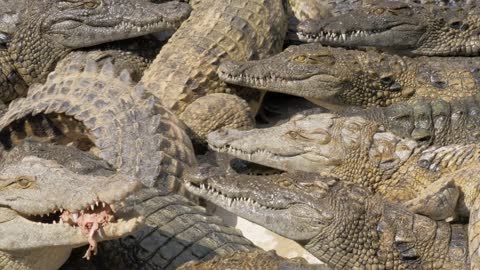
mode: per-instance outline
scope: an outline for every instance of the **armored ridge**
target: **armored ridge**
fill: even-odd
[[[115,67],[108,60],[101,69],[91,60],[85,65],[71,64],[66,68],[50,74],[45,85],[37,85],[30,89],[28,96],[12,102],[10,108],[0,120],[2,124],[1,138],[3,147],[13,152],[26,138],[60,144],[71,144],[83,150],[94,153],[106,161],[114,168],[128,175],[135,175],[147,188],[125,202],[125,209],[133,208],[145,216],[147,226],[127,238],[100,246],[100,255],[107,259],[101,261],[118,265],[118,269],[129,269],[137,267],[148,269],[173,269],[190,260],[205,259],[221,254],[237,250],[244,251],[254,249],[253,245],[236,230],[225,226],[219,218],[207,215],[204,209],[191,203],[187,199],[169,192],[179,184],[176,180],[182,176],[184,169],[196,164],[191,144],[184,130],[183,125],[172,113],[160,106],[158,100],[144,92],[140,86],[135,87],[126,72],[121,72],[120,76],[115,76]]]
[[[200,174],[189,175],[186,179],[189,190],[226,209],[300,243],[313,254],[334,269],[468,269],[469,264],[466,226],[434,221],[426,217],[412,213],[398,205],[387,202],[363,188],[350,183],[316,175],[300,173],[264,176],[220,175],[204,168]]]
[[[76,156],[85,163],[70,163],[65,167],[54,161],[31,156],[28,151],[33,149],[42,151],[49,147],[45,147],[41,150],[35,145],[27,142],[11,153],[2,151],[2,167],[0,171],[0,211],[1,215],[0,232],[2,236],[0,240],[0,267],[4,269],[57,269],[66,261],[72,249],[82,245],[89,244],[85,257],[89,258],[97,252],[97,242],[122,237],[133,232],[142,224],[143,218],[134,213],[123,213],[112,210],[129,195],[139,188],[139,182],[127,176],[115,172],[100,162],[96,166],[92,166],[96,161],[80,151],[73,153],[68,149],[53,146],[48,149],[51,155]],[[91,175],[81,174],[86,171],[91,171]]]
[[[73,143],[83,150],[90,150],[126,174],[138,177],[146,186],[164,185],[174,182],[176,177],[181,176],[183,167],[195,164],[195,160],[189,139],[183,130],[183,126],[172,113],[160,106],[158,101],[144,92],[141,87],[134,87],[128,72],[123,72],[116,78],[114,66],[108,61],[100,70],[95,62],[89,61],[82,72],[81,65],[72,64],[64,71],[57,71],[50,74],[45,85],[36,85],[30,88],[28,96],[14,101],[0,121],[3,144],[7,149],[23,138],[32,136],[42,140],[54,141],[62,144]]]
[[[319,44],[307,44],[296,46],[291,46],[281,53],[269,58],[261,60],[244,62],[227,62],[222,64],[218,71],[220,78],[229,83],[304,97],[318,104],[334,110],[343,110],[347,105],[364,107],[387,106],[402,101],[410,101],[424,98],[451,101],[461,97],[475,95],[478,91],[480,59],[474,58],[465,58],[455,57],[449,58],[429,57],[410,58],[368,51],[367,52],[324,47]]]
[[[224,0],[218,1],[208,0],[193,3],[193,10],[191,15],[180,27],[161,50],[158,56],[147,71],[141,81],[148,91],[158,97],[167,108],[172,109],[189,126],[195,139],[203,141],[208,132],[223,126],[242,128],[248,128],[253,127],[252,113],[245,102],[241,99],[231,94],[235,92],[218,79],[216,71],[220,61],[225,59],[244,60],[263,58],[281,50],[287,26],[287,21],[281,0],[251,0],[247,1],[239,0]],[[251,111],[255,112],[261,99],[260,93],[253,93],[252,102],[256,104]],[[252,93],[238,92],[240,96]]]
[[[406,54],[420,55],[461,56],[474,56],[480,54],[480,40],[477,34],[480,28],[480,10],[473,4],[463,6],[463,9],[439,7],[435,5],[421,5],[414,3],[404,3],[397,1],[380,1],[373,4],[360,7],[342,16],[324,18],[317,20],[308,20],[299,25],[297,34],[300,40],[306,42],[319,42],[325,45],[355,48],[370,46],[389,51],[393,51]]]
[[[39,1],[29,0],[25,12],[21,15],[20,22],[6,49],[0,50],[0,100],[6,103],[20,96],[24,96],[30,84],[44,81],[48,73],[54,69],[56,63],[72,50],[96,45],[112,41],[130,38],[164,30],[174,29],[188,16],[190,9],[186,3],[173,2],[154,4],[146,0],[135,1],[127,0],[118,0],[105,2],[97,1],[81,1],[72,2],[43,0]]]

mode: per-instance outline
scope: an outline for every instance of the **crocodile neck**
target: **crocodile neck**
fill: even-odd
[[[43,37],[40,28],[41,23],[30,23],[22,25],[18,30],[6,50],[0,51],[0,67],[1,71],[0,84],[2,90],[0,96],[1,101],[8,102],[20,96],[25,96],[29,85],[36,83],[43,82],[48,74],[53,70],[57,62],[66,56],[71,50],[64,47]]]
[[[29,22],[29,24],[19,28],[18,32],[17,32],[9,45],[7,50],[13,64],[17,72],[28,85],[39,82],[43,82],[46,77],[54,68],[57,62],[68,54],[71,50],[43,36],[40,29],[41,23]]]

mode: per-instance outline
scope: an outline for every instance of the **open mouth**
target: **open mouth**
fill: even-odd
[[[143,217],[139,216],[139,215],[126,217],[120,215],[116,215],[114,203],[107,203],[103,201],[97,200],[96,201],[84,208],[79,210],[68,210],[60,208],[48,213],[32,215],[21,215],[26,219],[32,222],[55,226],[68,226],[80,230],[82,234],[88,238],[89,247],[84,256],[87,260],[97,253],[97,242],[95,239],[96,236],[101,239],[105,238],[102,231],[110,225],[119,225],[123,223],[137,223],[139,224],[143,222]]]
[[[255,200],[250,197],[244,197],[240,195],[235,195],[224,193],[216,189],[212,186],[205,182],[200,184],[195,183],[191,182],[186,182],[185,185],[187,189],[194,194],[201,197],[207,198],[220,205],[226,208],[236,208],[243,209],[246,207],[273,211],[277,211],[286,209],[286,207],[275,206],[271,205],[266,205]]]
[[[242,83],[254,85],[260,85],[260,86],[269,84],[270,83],[285,83],[289,81],[290,79],[288,80],[274,75],[264,76],[255,76],[242,74],[238,75],[235,75],[231,74],[219,69],[218,74],[221,79],[230,83]]]
[[[160,30],[164,28],[174,29],[179,27],[180,23],[180,22],[176,21],[172,22],[167,21],[161,18],[158,18],[158,21],[144,24],[136,24],[131,22],[123,21],[118,25],[114,28],[123,30],[124,29],[133,29],[137,31],[139,33],[154,32]]]
[[[364,38],[383,33],[386,31],[380,30],[355,30],[346,32],[326,31],[320,31],[317,33],[308,33],[301,31],[297,32],[298,39],[303,42],[343,42],[359,38]]]
[[[249,161],[266,160],[273,160],[280,161],[286,158],[295,156],[297,155],[286,155],[284,156],[273,153],[263,149],[259,149],[252,151],[247,151],[240,149],[234,147],[228,144],[223,146],[218,147],[214,145],[210,144],[210,146],[214,151],[222,153],[226,153],[235,156],[235,157]]]

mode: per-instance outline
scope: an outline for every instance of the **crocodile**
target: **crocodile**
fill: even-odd
[[[257,109],[263,95],[259,92],[254,90],[235,90],[220,81],[216,73],[219,63],[222,59],[242,60],[259,59],[281,51],[287,27],[287,20],[284,10],[282,0],[204,0],[191,2],[193,10],[190,16],[173,35],[146,72],[140,82],[146,89],[160,99],[165,107],[175,112],[188,127],[191,136],[195,142],[202,143],[209,132],[223,126],[248,129],[254,126],[253,115]]]
[[[473,4],[471,0],[462,1],[448,0],[347,0],[288,0],[286,6],[289,16],[289,33],[288,37],[289,41],[315,42],[320,41],[313,38],[319,36],[319,29],[327,28],[329,22],[333,24],[331,29],[338,30],[339,33],[348,33],[345,29],[334,23],[346,21],[346,18],[356,18],[351,14],[361,14],[362,23],[368,24],[372,20],[372,28],[379,26],[372,18],[364,18],[364,13],[360,13],[359,10],[365,11],[374,9],[373,7],[393,7],[404,5],[414,5],[422,7],[426,9],[433,7],[437,7],[460,8],[468,9]],[[362,29],[358,28],[364,25],[354,25],[359,20],[350,20],[347,25],[356,30],[366,30],[367,26]],[[349,43],[332,40],[332,45],[347,46]],[[327,43],[330,41],[326,39],[321,41]],[[308,39],[307,35],[314,35]],[[383,17],[387,17],[387,11]],[[378,15],[382,15],[374,13],[373,16]],[[389,21],[385,20],[384,24]]]
[[[229,153],[236,157],[279,169],[290,171],[300,170],[334,176],[342,180],[354,182],[366,187],[390,201],[403,203],[412,210],[436,219],[470,218],[470,238],[472,258],[476,258],[473,253],[478,251],[477,237],[478,229],[476,213],[480,207],[480,197],[478,193],[480,152],[477,144],[438,146],[423,145],[412,139],[403,139],[385,130],[381,125],[358,116],[344,117],[332,114],[300,114],[291,118],[287,123],[269,128],[246,131],[223,129],[209,135],[210,146],[217,151]],[[478,267],[479,260],[472,261],[472,266]]]
[[[117,75],[116,68],[108,59],[101,65],[90,59],[82,65],[76,61],[64,68],[58,69],[51,73],[44,84],[36,84],[31,87],[27,96],[14,101],[9,105],[9,109],[0,119],[0,139],[2,147],[12,152],[26,139],[44,143],[73,146],[83,151],[87,151],[102,159],[119,172],[139,179],[144,187],[134,195],[125,200],[123,209],[134,209],[145,217],[146,225],[134,234],[122,239],[99,244],[99,254],[92,259],[106,264],[101,269],[173,269],[190,260],[208,259],[216,255],[236,251],[247,251],[255,248],[252,243],[242,236],[240,232],[223,224],[221,218],[209,215],[204,208],[197,206],[182,196],[173,193],[178,187],[185,168],[195,166],[196,162],[191,142],[185,131],[185,127],[172,112],[161,106],[156,98],[130,79],[128,72],[124,71]]]
[[[197,171],[187,174],[185,179],[187,187],[190,191],[230,211],[300,243],[310,252],[333,269],[469,269],[467,230],[465,225],[453,225],[443,221],[435,221],[427,217],[412,213],[400,205],[386,201],[380,196],[352,183],[316,174],[299,172],[265,176],[237,175],[220,173],[213,168],[203,166]]]
[[[51,0],[28,0],[26,10],[20,14],[20,23],[8,43],[6,49],[0,49],[0,87],[1,91],[0,100],[7,103],[19,96],[24,96],[31,84],[44,81],[49,72],[53,70],[57,62],[73,50],[97,45],[103,43],[135,37],[164,30],[175,29],[188,16],[191,9],[187,3],[169,2],[155,5],[147,0],[110,0],[106,1],[96,0],[67,1]]]
[[[309,265],[304,259],[300,258],[286,259],[279,256],[273,251],[263,252],[265,251],[252,251],[250,252],[238,252],[222,256],[218,256],[205,262],[195,262],[187,263],[176,269],[179,270],[222,270],[226,269],[235,270],[256,270],[260,269],[265,270],[280,270],[284,269],[293,270],[329,270],[325,265]]]
[[[402,101],[411,101],[421,98],[451,100],[476,94],[480,80],[480,59],[473,57],[423,57],[411,58],[370,51],[357,51],[325,47],[314,43],[289,47],[281,53],[266,59],[242,62],[226,61],[219,66],[218,73],[220,78],[226,82],[234,84],[304,97],[317,104],[338,111],[350,106],[361,107],[370,107],[387,106]]]
[[[79,174],[54,161],[27,155],[17,159],[9,157],[8,153],[2,152],[2,160],[9,159],[8,164],[2,164],[0,171],[0,211],[1,215],[0,230],[0,268],[5,269],[57,269],[66,261],[72,249],[81,245],[90,244],[84,257],[89,258],[96,253],[97,242],[123,237],[139,228],[144,218],[134,213],[120,212],[115,210],[115,206],[140,187],[140,182],[129,176],[110,171],[108,176]]]
[[[478,22],[480,14],[475,4],[461,8],[439,7],[435,5],[423,5],[391,1],[379,1],[371,5],[364,5],[347,14],[340,16],[306,20],[298,25],[297,34],[300,41],[307,42],[318,42],[324,45],[335,46],[341,46],[353,48],[374,47],[383,50],[412,55],[445,56],[476,56],[480,54],[480,40],[478,36],[480,29]]]

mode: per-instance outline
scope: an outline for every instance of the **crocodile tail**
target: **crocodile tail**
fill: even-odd
[[[148,94],[140,87],[135,87],[127,71],[122,71],[117,77],[114,72],[115,68],[109,60],[102,67],[93,61],[88,61],[82,66],[75,62],[62,70],[57,70],[49,75],[45,84],[32,86],[27,96],[12,102],[7,112],[0,119],[0,132],[11,130],[13,124],[24,123],[36,116],[41,115],[46,116],[62,132],[64,140],[60,143],[70,143],[76,140],[78,136],[68,136],[71,132],[71,125],[65,127],[64,122],[77,122],[76,126],[93,144],[92,151],[124,173],[135,176],[148,186],[165,186],[182,176],[183,168],[196,164],[192,146],[183,126],[173,113],[162,107],[156,98]]]

